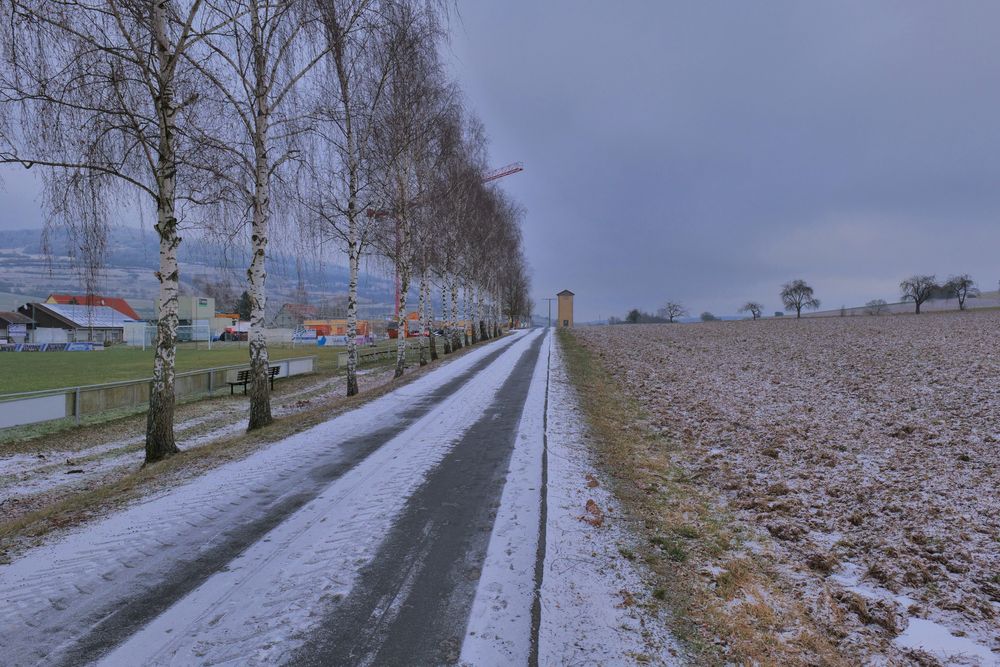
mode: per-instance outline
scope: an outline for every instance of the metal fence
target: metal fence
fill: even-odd
[[[145,349],[154,347],[156,342],[157,328],[156,324],[149,324],[145,322],[129,322],[124,325],[124,340],[130,346]],[[212,338],[209,323],[205,321],[198,321],[190,325],[177,325],[177,342],[206,342],[211,350]]]
[[[137,380],[0,395],[0,429],[72,417],[78,424],[82,417],[117,409],[138,407],[148,403],[150,392],[151,378]],[[175,395],[179,398],[202,394],[210,394],[218,389],[228,387],[228,382],[234,380],[239,371],[248,369],[250,364],[238,364],[175,374]],[[272,361],[270,365],[279,367],[278,378],[308,373],[314,370],[316,356],[305,356]]]

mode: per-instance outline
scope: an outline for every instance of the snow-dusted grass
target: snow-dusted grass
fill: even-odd
[[[42,390],[134,380],[150,377],[152,373],[153,350],[118,345],[99,352],[47,352],[43,354],[18,353],[5,355],[0,362],[0,394]],[[216,345],[214,350],[199,349],[192,344],[180,344],[176,356],[176,372],[182,372],[247,363],[249,354],[245,348]],[[337,356],[344,348],[307,346],[295,348],[274,346],[269,353],[272,361],[301,356],[317,356],[317,370],[334,371],[337,367]]]
[[[541,590],[541,622],[539,634],[539,665],[573,665],[680,664],[675,643],[644,579],[641,564],[627,557],[637,538],[626,523],[619,504],[606,485],[606,478],[596,467],[585,418],[568,377],[562,345],[553,345],[547,412],[548,493],[544,571]]]
[[[734,558],[741,556],[770,574],[776,598],[751,601],[778,609],[795,597],[803,602],[808,615],[802,621],[818,629],[848,662],[919,661],[970,664],[1000,663],[1000,502],[997,495],[1000,392],[1000,357],[996,352],[1000,312],[974,312],[915,316],[841,318],[587,328],[575,332],[642,410],[636,434],[665,443],[663,455],[694,494],[708,499],[725,525],[746,537],[715,554],[692,553],[708,587],[721,591],[732,584]],[[787,641],[788,629],[767,628],[780,641]]]

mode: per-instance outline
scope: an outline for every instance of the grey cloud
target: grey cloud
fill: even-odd
[[[989,288],[1000,274],[993,259],[1000,202],[1000,65],[993,30],[1000,7],[989,3],[638,3],[465,3],[453,43],[456,71],[491,133],[497,159],[524,159],[528,170],[503,184],[529,208],[525,230],[539,298],[567,287],[575,290],[581,319],[620,314],[633,304],[652,309],[668,298],[683,300],[693,309],[730,313],[751,297],[776,309],[778,284],[796,276],[811,281],[827,305],[862,303],[872,297],[894,298],[898,279],[913,272],[970,272]]]

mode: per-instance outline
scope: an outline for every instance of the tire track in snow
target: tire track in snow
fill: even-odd
[[[358,569],[375,554],[413,492],[422,486],[424,476],[440,464],[506,379],[531,339],[519,341],[464,387],[359,464],[351,473],[340,478],[300,511],[288,518],[233,562],[226,571],[218,573],[108,655],[102,664],[185,665],[195,662],[202,664],[273,664],[285,661],[307,632],[321,620],[324,607],[349,593]],[[384,601],[388,610],[394,607],[392,599]]]
[[[537,621],[535,616],[544,558],[543,544],[539,538],[544,526],[544,431],[549,361],[554,333],[548,330],[536,364],[517,431],[516,441],[478,585],[462,644],[461,659],[463,665],[537,665]]]
[[[295,665],[425,665],[448,664],[456,662],[475,595],[514,445],[544,337],[538,333],[529,340],[530,346],[508,373],[492,400],[468,402],[485,408],[413,494],[372,561],[363,568],[351,593],[335,606],[292,661]]]
[[[0,642],[5,648],[5,663],[13,665],[87,661],[128,635],[221,568],[366,456],[451,396],[518,341],[515,336],[474,351],[421,378],[362,407],[282,441],[243,460],[222,467],[49,545],[28,551],[22,559],[0,568]]]

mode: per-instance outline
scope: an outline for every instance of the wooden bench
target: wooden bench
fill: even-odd
[[[234,387],[242,384],[244,396],[247,392],[247,386],[252,379],[251,374],[251,370],[247,370],[242,370],[237,373],[236,380],[228,382],[231,389],[231,395],[234,395]],[[269,366],[268,371],[271,391],[273,391],[274,379],[280,371],[280,366]]]

